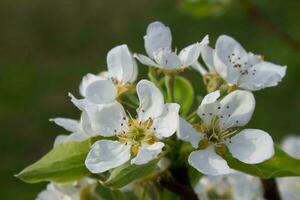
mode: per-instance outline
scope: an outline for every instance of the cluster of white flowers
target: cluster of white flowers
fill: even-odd
[[[195,191],[201,200],[208,200],[212,198],[230,199],[235,200],[262,200],[265,198],[263,196],[262,185],[259,178],[248,175],[240,172],[235,171],[232,173],[227,175],[213,176],[208,176],[202,177],[195,187]],[[300,177],[285,177],[283,178],[277,178],[278,187],[280,192],[281,199],[286,200],[300,200]],[[288,154],[300,160],[300,136],[287,136],[283,141],[281,146]]]
[[[50,119],[72,133],[68,135],[61,135],[56,138],[55,145],[70,141],[81,141],[98,135],[106,138],[94,142],[84,164],[91,173],[101,173],[117,167],[127,162],[137,165],[145,164],[152,160],[162,158],[166,145],[165,141],[176,133],[177,138],[190,143],[194,149],[188,157],[188,163],[203,174],[210,175],[224,175],[232,172],[225,159],[226,151],[229,150],[233,157],[245,163],[251,164],[260,163],[274,156],[273,140],[269,134],[259,129],[242,129],[250,120],[255,108],[255,99],[251,91],[277,85],[285,75],[286,68],[264,61],[261,57],[245,51],[238,42],[228,36],[222,35],[217,40],[215,50],[209,47],[208,35],[201,40],[181,50],[178,55],[171,47],[172,40],[170,28],[159,22],[153,22],[148,27],[144,37],[145,49],[148,57],[141,54],[132,54],[126,45],[116,46],[107,53],[107,70],[97,75],[89,74],[83,77],[79,89],[82,99],[77,99],[70,93],[71,101],[81,110],[81,120],[61,118]],[[232,89],[225,95],[217,90],[206,95],[197,110],[198,121],[188,121],[185,116],[179,116],[180,105],[173,102],[165,102],[163,93],[157,85],[150,81],[144,79],[137,82],[138,69],[135,58],[143,64],[152,67],[165,74],[176,74],[189,67],[199,70],[204,77],[210,75],[220,79]],[[121,99],[129,93],[132,94],[136,93],[140,104],[136,109],[137,115],[130,113]],[[50,184],[46,191],[50,193],[57,190],[57,195],[67,195],[61,199],[76,199],[61,192],[55,184]],[[206,70],[198,61],[200,56],[206,65]],[[42,192],[37,199],[45,199]]]

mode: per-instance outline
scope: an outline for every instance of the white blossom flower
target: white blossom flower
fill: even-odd
[[[180,51],[178,56],[176,52],[172,51],[171,45],[172,41],[171,30],[166,26],[162,23],[157,21],[149,24],[148,26],[146,34],[144,37],[144,42],[146,51],[149,57],[145,56],[141,54],[133,54],[142,64],[155,67],[161,68],[167,70],[173,70],[187,67],[191,65],[198,60],[201,50],[204,44],[208,44],[208,36],[205,37],[201,42],[197,42],[188,46]]]
[[[206,75],[208,72],[212,75],[219,76],[227,82],[230,86],[234,86],[243,89],[253,91],[259,90],[268,87],[272,87],[278,85],[278,84],[286,74],[286,66],[280,66],[263,60],[261,56],[248,52],[236,41],[232,38],[225,35],[221,35],[217,40],[215,49],[213,49],[207,45],[201,49],[201,56],[208,69],[208,71],[197,62],[194,63],[193,67],[199,71],[202,75]]]
[[[222,199],[241,200],[263,200],[263,195],[262,186],[260,181],[258,178],[239,172],[235,171],[232,173],[227,175],[215,176],[206,176],[202,177],[195,187],[195,191],[201,200],[209,200],[213,197]]]
[[[220,96],[220,92],[218,91],[213,92],[205,96],[197,111],[197,113],[201,120],[201,122],[193,126],[183,119],[180,119],[178,137],[183,140],[191,143],[196,150],[191,153],[188,159],[189,164],[201,172],[208,175],[220,175],[229,173],[230,169],[227,163],[222,157],[225,152],[227,146],[233,157],[245,163],[252,164],[260,163],[272,157],[274,153],[273,141],[269,134],[259,129],[248,129],[240,130],[240,128],[248,123],[252,116],[255,106],[255,100],[253,94],[250,92],[241,90],[237,90],[225,96],[221,101],[217,100]]]
[[[278,187],[281,195],[282,200],[300,200],[300,178],[298,177],[284,177],[282,178],[277,178]],[[282,147],[289,155],[297,159],[300,159],[300,137],[298,136],[289,136],[283,140]]]
[[[83,77],[79,89],[80,93],[85,99],[77,99],[70,93],[71,100],[79,109],[83,110],[87,104],[104,104],[109,103],[115,100],[117,96],[127,91],[131,84],[134,83],[137,77],[137,64],[127,46],[128,45],[119,45],[110,50],[107,55],[107,63],[108,71],[101,72],[99,75],[89,74]]]
[[[177,130],[179,118],[178,114],[179,110],[179,104],[171,103],[164,104],[163,94],[161,92],[152,82],[145,80],[141,80],[137,85],[137,94],[140,102],[140,106],[137,110],[138,115],[136,119],[127,116],[122,105],[117,102],[103,105],[91,105],[87,106],[87,112],[90,118],[92,127],[95,131],[104,136],[115,136],[119,139],[115,141],[109,140],[102,140],[95,142],[87,156],[85,163],[87,168],[93,173],[100,173],[121,165],[130,160],[131,164],[144,164],[156,158],[164,146],[164,143],[159,140],[163,138],[170,137]]]
[[[36,199],[37,200],[80,200],[81,193],[82,191],[87,189],[87,191],[92,192],[93,187],[90,187],[96,183],[96,181],[92,179],[88,178],[85,178],[78,181],[72,182],[70,183],[60,184],[52,182],[48,184],[46,189],[39,193]]]

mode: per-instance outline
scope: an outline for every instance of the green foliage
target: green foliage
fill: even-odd
[[[199,17],[214,16],[219,15],[223,13],[225,9],[225,5],[229,3],[231,1],[229,0],[182,0],[180,6],[181,9],[188,14],[192,15],[193,16]]]
[[[300,160],[293,158],[286,153],[277,146],[275,146],[275,153],[274,157],[262,163],[253,165],[242,163],[244,162],[239,161],[231,156],[227,156],[226,160],[231,168],[250,174],[256,176],[266,179],[271,178],[277,177],[292,176],[300,176]]]
[[[128,162],[121,166],[114,169],[111,173],[109,177],[104,183],[105,186],[117,189],[122,187],[128,184],[133,181],[142,177],[145,177],[154,173],[156,168],[157,160],[155,160],[143,165],[132,165]]]
[[[174,81],[174,92],[173,90],[174,101],[179,104],[180,104],[181,108],[180,109],[181,114],[184,115],[188,113],[191,108],[193,104],[194,96],[194,91],[192,86],[190,82],[186,79],[182,77],[178,76],[177,75]]]
[[[27,167],[16,176],[22,180],[28,183],[35,183],[44,181],[67,182],[77,180],[90,174],[86,168],[84,162],[87,155],[90,149],[91,141],[87,140],[82,142],[69,142],[61,144],[53,149],[43,157],[39,160],[33,164]]]

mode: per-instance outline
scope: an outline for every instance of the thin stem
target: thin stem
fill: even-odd
[[[167,91],[168,99],[169,102],[172,102],[174,99],[174,93],[173,95],[174,87],[174,75],[166,75],[165,78],[165,83]]]
[[[159,82],[156,77],[156,71],[154,70],[157,70],[153,67],[149,67],[148,77],[150,81],[154,83],[155,85],[161,89],[160,83]]]
[[[269,179],[261,179],[262,184],[264,189],[264,198],[267,200],[281,200],[281,199],[277,185],[276,180],[273,178]]]

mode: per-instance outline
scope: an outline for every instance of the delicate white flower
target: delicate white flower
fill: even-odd
[[[140,103],[140,105],[137,111],[138,117],[135,119],[130,116],[127,116],[122,105],[117,102],[103,105],[91,105],[87,106],[87,112],[90,118],[92,127],[93,130],[104,136],[115,136],[119,139],[115,141],[109,140],[101,140],[94,143],[85,161],[86,167],[93,173],[100,173],[121,165],[131,159],[131,164],[144,164],[156,158],[164,146],[160,139],[170,137],[177,130],[179,118],[178,114],[179,110],[179,104],[171,103],[164,104],[163,94],[161,92],[152,82],[145,80],[141,80],[137,85],[137,92]]]
[[[92,179],[88,178],[84,178],[79,181],[73,182],[72,183],[58,184],[53,182],[48,184],[46,190],[43,191],[39,193],[36,199],[37,200],[80,200],[80,196],[82,191],[87,188],[89,189],[89,192],[92,192],[92,188],[91,186],[96,183],[96,181]]]
[[[201,42],[197,42],[188,46],[180,51],[178,56],[176,52],[172,51],[171,45],[172,41],[171,30],[166,26],[162,23],[157,21],[149,24],[148,26],[146,34],[144,37],[145,47],[147,53],[149,57],[145,56],[141,54],[133,54],[142,64],[155,67],[162,68],[166,70],[173,70],[187,67],[191,65],[198,60],[200,53],[201,49],[204,45],[208,44],[208,36],[205,37]]]
[[[205,96],[197,111],[198,116],[201,118],[201,122],[193,126],[183,119],[180,119],[178,137],[183,140],[191,143],[193,147],[197,149],[191,153],[188,159],[190,165],[191,165],[202,173],[210,175],[220,175],[229,173],[230,169],[227,163],[222,157],[226,150],[226,145],[233,157],[245,163],[253,164],[262,162],[272,157],[274,153],[273,141],[269,134],[259,129],[249,129],[239,130],[239,127],[246,125],[251,118],[255,107],[255,100],[253,94],[247,91],[237,90],[224,97],[221,101],[216,100],[220,97],[220,92],[218,91],[213,92]]]
[[[208,69],[209,73],[213,75],[219,76],[226,81],[229,85],[237,87],[243,89],[253,91],[259,90],[268,87],[272,87],[278,85],[278,84],[286,74],[286,66],[281,66],[268,62],[264,61],[261,56],[256,55],[250,52],[246,52],[242,46],[236,41],[232,38],[225,35],[221,35],[217,40],[215,49],[213,49],[207,45],[201,49],[201,56]],[[208,73],[206,69],[201,66],[198,62],[195,62],[193,66],[196,69],[203,75],[205,75]]]
[[[284,200],[300,200],[300,178],[298,177],[286,177],[282,178],[277,178],[278,187],[282,198]],[[300,159],[300,137],[298,136],[289,136],[283,140],[282,147],[288,154],[296,158],[296,159]]]
[[[103,104],[110,103],[115,100],[116,97],[122,93],[128,90],[128,87],[136,80],[137,76],[137,66],[133,56],[126,45],[119,45],[110,50],[107,55],[107,63],[108,71],[103,72],[98,75],[90,74],[85,75],[81,82],[79,89],[80,93],[85,99],[77,99],[70,93],[71,100],[79,109],[83,110],[87,104]]]
[[[232,173],[227,175],[217,176],[203,176],[195,187],[195,191],[201,200],[207,200],[211,199],[211,197],[223,199],[242,200],[254,200],[263,199],[262,185],[259,179],[255,177],[242,173],[235,171]]]

